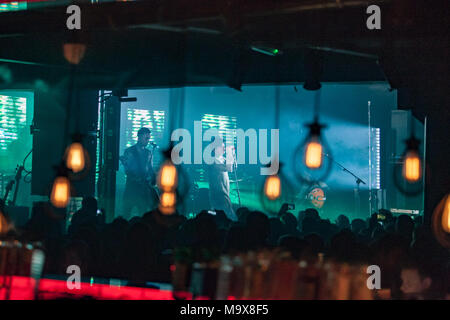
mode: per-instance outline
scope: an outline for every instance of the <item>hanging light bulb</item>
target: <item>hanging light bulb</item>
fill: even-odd
[[[409,139],[405,141],[406,147],[400,161],[397,162],[394,167],[394,181],[398,189],[403,193],[409,195],[415,195],[421,192],[423,188],[423,165],[419,149],[420,141],[412,135]]]
[[[322,164],[323,152],[322,153],[323,148],[320,142],[320,139],[318,139],[318,136],[311,136],[310,140],[307,144],[305,154],[305,164],[308,168],[313,169],[317,169],[318,167],[319,169]]]
[[[404,178],[410,183],[415,183],[421,178],[422,174],[422,166],[421,161],[418,150],[419,146],[419,141],[413,137],[406,141],[407,149],[404,155],[403,160],[403,166],[402,173]]]
[[[58,208],[62,208],[66,207],[69,202],[70,198],[70,182],[68,178],[63,176],[58,176],[54,181],[52,188],[50,200],[53,205]]]
[[[178,176],[177,169],[171,160],[166,160],[162,166],[158,174],[157,184],[160,189],[161,190],[165,192],[174,191],[177,187],[178,180]]]
[[[63,161],[61,164],[55,168],[57,172],[57,175],[53,183],[50,195],[50,200],[53,205],[58,208],[65,208],[68,204],[70,199],[71,191],[71,185],[70,181],[68,177],[68,169]]]
[[[67,152],[66,161],[66,166],[70,169],[75,173],[82,171],[85,167],[85,151],[81,143],[79,142],[73,142],[68,148],[66,154]]]
[[[441,219],[441,224],[442,228],[446,233],[450,234],[450,196],[447,196],[447,198],[445,202]]]
[[[432,216],[432,229],[435,236],[439,243],[443,246],[450,249],[450,194],[447,194],[439,203],[435,209]]]
[[[296,199],[295,198],[296,194],[295,189],[289,180],[282,172],[283,163],[279,163],[279,167],[277,172],[271,175],[267,175],[260,183],[261,187],[260,200],[263,207],[265,211],[271,214],[277,214],[284,203],[288,203],[290,204],[295,203]],[[272,163],[267,166],[272,168]]]
[[[309,183],[315,181],[322,181],[327,177],[331,169],[330,151],[321,132],[325,125],[319,123],[316,117],[314,122],[306,125],[309,129],[309,134],[301,144],[296,149],[293,160],[294,171],[297,177],[302,183],[305,182]]]
[[[1,210],[0,211],[0,235],[3,234],[7,233],[9,229],[9,224],[5,216]]]
[[[266,179],[264,187],[264,193],[266,197],[270,200],[274,200],[280,197],[281,195],[281,181],[278,175],[271,175],[266,178]]]
[[[176,196],[175,192],[163,192],[160,197],[159,211],[164,214],[169,215],[174,213],[176,208]]]

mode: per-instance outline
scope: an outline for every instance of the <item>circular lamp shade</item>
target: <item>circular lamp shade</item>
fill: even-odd
[[[310,129],[309,135],[299,145],[294,152],[293,163],[293,170],[298,181],[303,184],[308,184],[319,181],[324,181],[328,176],[332,168],[331,151],[323,135],[320,131],[323,126],[316,122],[309,125]]]

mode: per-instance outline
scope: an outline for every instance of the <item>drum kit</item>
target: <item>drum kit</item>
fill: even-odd
[[[199,178],[195,179],[198,175],[193,169],[187,171],[192,180],[190,189],[186,199],[186,208],[187,212],[197,213],[206,208],[209,208],[209,190],[207,183],[201,182]],[[312,207],[318,209],[322,209],[324,206],[327,199],[327,195],[328,185],[322,182],[317,182],[307,187],[299,193],[297,194],[296,198],[306,206]],[[240,192],[244,191],[252,193],[258,193],[257,186],[258,177],[244,173],[239,177],[236,175],[229,180],[230,184],[230,196],[233,195],[240,201]]]

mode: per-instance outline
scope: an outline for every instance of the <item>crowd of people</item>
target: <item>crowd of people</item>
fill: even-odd
[[[46,252],[45,274],[65,274],[68,265],[79,265],[83,277],[119,278],[129,280],[130,285],[144,286],[149,282],[171,283],[170,265],[188,251],[191,261],[209,261],[217,258],[222,254],[231,254],[267,248],[280,248],[289,252],[294,258],[313,261],[321,254],[328,259],[343,262],[379,265],[381,272],[381,286],[391,290],[392,299],[411,298],[437,299],[449,297],[449,252],[438,245],[429,229],[422,224],[421,217],[414,219],[407,215],[395,216],[386,210],[381,210],[365,220],[359,219],[350,220],[344,215],[339,215],[335,222],[321,218],[317,210],[311,208],[298,212],[290,212],[284,204],[277,215],[271,216],[243,207],[237,209],[238,222],[229,220],[223,211],[202,211],[189,220],[181,214],[163,215],[157,210],[147,212],[141,217],[135,216],[129,220],[119,217],[106,224],[103,214],[98,214],[97,202],[95,198],[88,197],[83,200],[81,209],[72,215],[69,227],[65,229],[65,218],[54,213],[51,206],[45,202],[36,203],[33,208],[31,218],[23,228],[18,228],[9,235],[23,241],[42,241]]]

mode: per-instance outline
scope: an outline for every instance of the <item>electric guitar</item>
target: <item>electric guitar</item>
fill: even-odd
[[[140,185],[144,188],[147,188],[152,194],[154,193],[158,199],[159,201],[160,199],[160,191],[158,187],[153,182],[151,177],[145,177],[133,176],[133,181]],[[125,168],[127,167],[126,162],[126,160],[124,156],[120,156],[119,159],[122,164]]]

